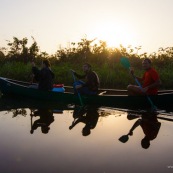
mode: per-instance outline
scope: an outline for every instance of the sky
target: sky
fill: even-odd
[[[125,46],[131,45],[133,47],[143,46],[142,47],[141,51],[149,53],[157,52],[160,47],[166,48],[167,47],[173,47],[173,0],[28,0],[30,1],[22,0],[0,0],[0,47],[7,47],[7,40],[13,41],[13,37],[20,39],[27,37],[30,44],[33,42],[31,37],[34,37],[39,46],[41,51],[53,54],[61,47],[68,47],[70,42],[78,42],[83,38],[101,40],[106,41],[108,46],[113,47],[118,47],[120,43]]]

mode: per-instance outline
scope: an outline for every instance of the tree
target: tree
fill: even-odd
[[[21,40],[15,37],[13,37],[13,42],[8,41],[9,50],[7,55],[8,59],[13,60],[22,61],[26,63],[29,61],[31,61],[40,55],[38,55],[39,51],[39,48],[37,44],[37,43],[33,37],[32,36],[33,41],[32,45],[28,48],[27,46],[28,42],[28,39],[26,37],[22,39]]]

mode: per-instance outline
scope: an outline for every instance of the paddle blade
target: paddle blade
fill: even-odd
[[[127,142],[129,138],[128,135],[124,135],[120,137],[119,140],[120,142],[125,143]]]
[[[128,58],[126,57],[121,57],[120,60],[121,64],[126,68],[129,69],[130,67],[130,63]]]

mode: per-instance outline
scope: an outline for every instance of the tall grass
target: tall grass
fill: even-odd
[[[25,81],[29,80],[29,76],[31,73],[31,66],[28,62],[28,64],[24,64],[23,62],[16,62],[12,61],[14,62],[7,62],[2,65],[1,64],[0,72],[0,76],[3,77],[10,78],[18,80],[25,80]]]
[[[101,65],[99,64],[92,64],[92,68],[98,75],[100,79],[100,88],[105,88],[126,89],[126,88],[129,83],[134,84],[135,82],[131,75],[130,75],[128,70],[123,67],[120,63],[117,63],[112,66],[111,67],[109,63],[105,63]],[[0,76],[14,79],[19,80],[28,81],[26,82],[30,81],[31,69],[32,68],[30,63],[26,64],[21,62],[6,62],[1,66],[0,71]],[[62,62],[55,65],[52,65],[52,69],[55,74],[55,83],[62,83],[66,85],[72,85],[73,81],[73,78],[71,73],[70,70],[71,69],[75,70],[77,73],[82,74],[82,63],[74,64],[66,62]],[[161,89],[172,89],[173,87],[173,79],[172,66],[170,65],[171,66],[166,66],[161,68],[157,67],[155,67],[159,73],[162,83]],[[135,69],[135,73],[138,77],[143,75],[143,71],[141,69],[137,68]],[[39,65],[38,63],[38,67],[40,67]]]

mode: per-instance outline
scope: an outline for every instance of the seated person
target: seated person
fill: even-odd
[[[32,62],[32,71],[34,75],[35,80],[38,81],[38,89],[45,90],[52,90],[53,86],[53,84],[54,74],[50,68],[50,64],[49,60],[43,60],[42,65],[42,69],[40,70],[36,67],[34,62]]]
[[[139,86],[135,85],[131,85],[131,84],[127,87],[129,95],[143,95],[147,94],[148,95],[156,95],[158,91],[158,87],[160,86],[161,82],[158,74],[156,70],[155,69],[151,67],[151,60],[147,58],[145,58],[142,63],[142,66],[145,71],[145,72],[142,78],[136,77],[139,82],[142,82],[142,90]],[[134,72],[131,68],[131,72],[134,76]]]
[[[74,87],[79,93],[89,95],[96,95],[98,92],[98,88],[100,83],[98,75],[97,76],[96,72],[92,71],[91,66],[90,64],[86,63],[83,66],[83,70],[85,74],[83,75],[81,75],[77,74],[74,70],[73,72],[76,77],[80,79],[85,79],[85,82],[81,81],[78,81],[74,83]]]
[[[148,149],[150,146],[150,141],[155,139],[157,136],[161,126],[161,124],[157,119],[157,115],[155,114],[151,115],[151,114],[146,113],[142,115],[142,118],[137,120],[134,124],[130,130],[128,134],[132,136],[133,135],[133,131],[140,125],[143,131],[145,136],[144,137],[141,141],[141,145],[144,149]]]
[[[73,113],[74,120],[70,126],[69,128],[70,130],[75,127],[78,123],[84,123],[85,125],[82,130],[82,134],[83,136],[87,136],[91,134],[91,130],[92,130],[96,127],[99,117],[98,108],[96,107],[88,106],[87,108],[85,107],[82,109],[75,109]]]
[[[51,123],[55,122],[54,121],[53,111],[48,109],[37,109],[39,110],[35,111],[33,115],[31,113],[31,116],[36,116],[34,117],[39,116],[40,118],[36,120],[34,120],[36,121],[32,124],[30,133],[32,134],[34,133],[34,129],[35,131],[38,127],[42,127],[41,128],[42,133],[47,134],[49,132]]]

